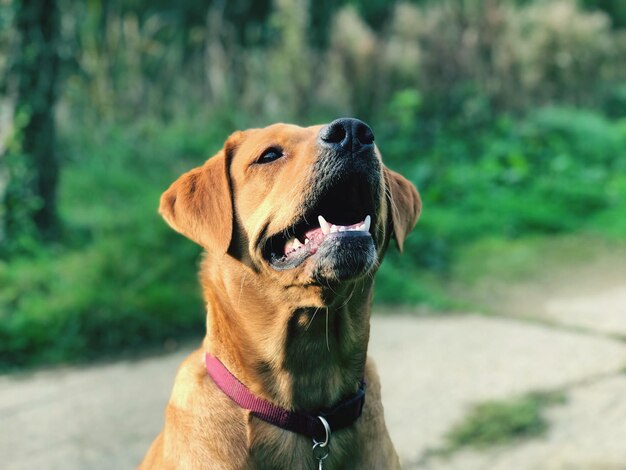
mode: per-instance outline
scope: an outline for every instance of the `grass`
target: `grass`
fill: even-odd
[[[168,228],[155,211],[161,192],[181,173],[197,165],[218,150],[235,125],[227,119],[214,119],[208,115],[190,115],[165,122],[145,117],[125,125],[86,117],[79,122],[67,122],[60,131],[64,164],[58,203],[65,226],[65,236],[57,245],[35,246],[31,253],[0,260],[0,370],[40,364],[87,360],[99,356],[154,346],[184,336],[202,334],[203,309],[195,272],[200,249]],[[493,289],[493,281],[514,282],[532,277],[540,280],[547,264],[557,265],[594,257],[599,253],[625,252],[626,228],[623,217],[626,183],[623,150],[626,146],[626,121],[598,118],[588,111],[547,109],[516,122],[502,116],[470,135],[443,128],[429,138],[430,144],[415,155],[415,138],[425,132],[418,117],[387,115],[385,122],[372,123],[386,163],[412,180],[421,191],[425,207],[420,222],[405,244],[402,255],[392,245],[376,278],[375,303],[387,305],[429,306],[430,311],[444,311],[474,304],[467,292]]]
[[[545,301],[551,295],[564,295],[577,289],[581,292],[600,291],[608,286],[616,285],[626,278],[626,242],[587,231],[548,237],[535,235],[512,239],[484,237],[459,249],[451,273],[446,291],[460,303],[464,303],[479,311],[500,315],[534,317],[545,308]]]
[[[626,259],[626,242],[622,240],[615,240],[589,232],[581,232],[549,237],[535,235],[511,239],[492,237],[484,237],[468,245],[459,251],[452,270],[452,278],[469,286],[476,286],[483,282],[497,279],[503,282],[517,283],[530,279],[540,282],[553,275],[555,269],[569,270],[587,265],[592,261],[604,260],[609,258]]]
[[[524,440],[539,437],[545,434],[549,426],[544,414],[547,407],[565,403],[567,397],[561,392],[534,392],[511,400],[497,401],[489,401],[475,405],[470,411],[464,420],[455,426],[447,435],[446,453],[452,453],[464,448],[484,449],[493,446],[512,444]]]
[[[60,190],[59,203],[67,236],[62,243],[39,248],[27,256],[18,256],[0,264],[0,369],[9,370],[37,364],[83,361],[106,355],[121,354],[203,332],[203,308],[196,276],[196,267],[200,249],[169,229],[156,212],[160,192],[182,171],[200,162],[219,146],[212,135],[199,128],[197,122],[173,123],[169,126],[145,121],[127,129],[104,123],[99,126],[78,127],[63,141],[68,158]]]

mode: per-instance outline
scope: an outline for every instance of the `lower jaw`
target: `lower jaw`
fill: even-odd
[[[313,269],[313,277],[316,281],[324,283],[354,280],[370,274],[374,271],[377,266],[377,255],[375,245],[371,237],[357,237],[350,239],[337,239],[333,244],[324,244],[317,252]]]
[[[327,234],[321,244],[318,245],[314,243],[302,247],[301,252],[288,259],[272,259],[268,262],[272,268],[277,271],[284,271],[296,268],[303,264],[310,257],[315,256],[318,260],[317,265],[320,258],[348,258],[355,267],[359,265],[358,260],[361,256],[369,256],[367,252],[359,253],[358,251],[351,254],[349,250],[368,250],[369,246],[373,247],[373,256],[376,257],[374,240],[368,232],[354,231],[344,231],[335,233]]]

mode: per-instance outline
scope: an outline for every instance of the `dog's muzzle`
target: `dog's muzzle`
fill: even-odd
[[[315,257],[314,276],[321,279],[343,279],[365,274],[376,262],[376,240],[372,233],[378,218],[381,196],[382,165],[375,152],[373,132],[364,122],[354,119],[338,119],[320,130],[318,140],[319,154],[312,172],[308,192],[303,198],[301,214],[290,227],[269,238],[264,255],[275,270],[288,270],[299,266],[310,257]]]

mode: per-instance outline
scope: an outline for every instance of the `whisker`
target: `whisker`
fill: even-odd
[[[330,284],[330,282],[326,282],[326,286],[330,289],[333,294],[337,295],[337,292],[333,290],[333,289]]]
[[[346,306],[353,296],[354,294],[355,288],[356,290],[356,284],[352,289],[349,296],[348,296],[346,300],[339,308],[342,308]]]
[[[317,307],[319,308],[316,308],[309,322],[305,328],[305,331],[308,331],[309,328],[312,324],[316,315],[321,307]]]
[[[398,208],[393,199],[390,191],[388,187],[386,187],[385,190],[386,195],[387,195],[389,200],[391,204],[393,209],[397,212],[398,212]]]
[[[246,273],[245,271],[244,271],[241,279],[239,295],[238,298],[237,307],[239,310],[240,303],[242,296],[243,288],[245,283]]]
[[[330,352],[329,337],[329,310],[330,309],[326,308],[326,343],[328,352]]]

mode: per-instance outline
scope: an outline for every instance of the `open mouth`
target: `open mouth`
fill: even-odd
[[[283,270],[295,268],[317,252],[325,244],[333,240],[342,239],[346,241],[353,239],[371,238],[370,230],[375,216],[375,204],[369,185],[359,182],[348,184],[337,184],[316,203],[307,208],[304,216],[289,228],[269,238],[264,249],[264,256],[272,267],[277,270]]]

